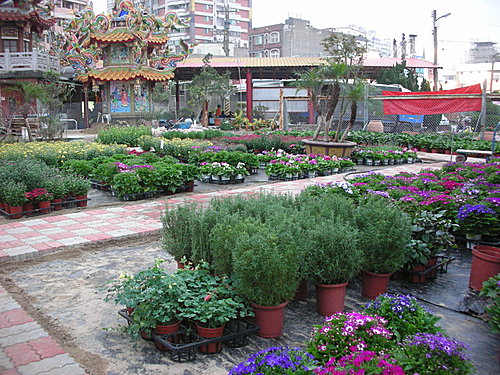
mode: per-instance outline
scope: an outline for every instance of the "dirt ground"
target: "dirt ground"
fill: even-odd
[[[119,329],[126,322],[117,315],[118,307],[111,302],[103,302],[105,282],[115,279],[123,271],[135,272],[153,264],[154,260],[159,257],[167,259],[166,265],[170,270],[175,271],[175,264],[172,258],[161,250],[158,236],[150,236],[134,242],[119,242],[103,248],[86,249],[82,248],[51,255],[42,259],[32,260],[6,265],[0,273],[0,281],[12,295],[90,374],[106,375],[147,374],[204,374],[223,375],[253,352],[273,345],[286,345],[303,346],[313,325],[320,323],[322,319],[315,311],[314,288],[310,286],[308,300],[304,302],[292,302],[287,306],[284,335],[278,339],[262,339],[252,335],[248,346],[241,348],[224,348],[222,353],[215,355],[198,354],[196,362],[178,363],[171,361],[168,354],[157,352],[152,343],[141,340],[134,342]],[[496,374],[500,372],[500,368],[496,360],[499,340],[489,332],[487,325],[483,320],[459,312],[459,304],[467,287],[463,277],[469,266],[470,258],[461,256],[449,265],[449,273],[441,275],[434,281],[424,285],[413,285],[403,282],[391,281],[391,292],[410,292],[420,298],[423,304],[442,318],[440,325],[446,328],[450,335],[470,345],[470,354],[479,374]],[[368,301],[361,299],[359,281],[355,280],[349,285],[346,301],[346,310],[358,310]]]

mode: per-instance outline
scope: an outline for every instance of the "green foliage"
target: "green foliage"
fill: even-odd
[[[364,255],[358,245],[359,232],[348,223],[339,219],[325,219],[322,221],[314,224],[306,233],[303,245],[306,249],[304,273],[306,279],[315,284],[322,284],[331,285],[344,283],[349,281],[359,273],[364,262]]]
[[[406,67],[407,63],[405,59],[403,61],[388,69],[381,70],[377,77],[377,83],[382,84],[399,84],[408,90],[413,91],[419,91],[418,78],[415,73],[414,69],[409,69]]]
[[[405,261],[412,230],[410,218],[398,208],[391,205],[388,200],[377,197],[368,197],[363,201],[361,201],[356,213],[355,218],[358,227],[361,231],[360,240],[360,245],[365,255],[365,264],[363,268],[366,271],[382,274],[391,273],[396,271],[401,268]]]
[[[400,342],[407,337],[412,336],[417,333],[435,333],[443,331],[436,324],[440,318],[435,316],[425,308],[418,304],[417,300],[413,297],[408,295],[394,295],[384,294],[379,296],[376,300],[366,305],[363,311],[368,314],[381,317],[387,320],[385,327],[391,331],[394,335],[396,340]]]
[[[7,180],[2,183],[2,195],[4,202],[12,206],[21,206],[28,201],[24,194],[27,190],[26,186],[23,182],[19,182],[11,180]]]
[[[497,334],[500,333],[500,273],[495,276],[490,278],[484,282],[481,290],[480,295],[487,298],[488,302],[485,310],[488,314],[489,324],[492,332]]]
[[[449,246],[454,246],[454,237],[451,233],[458,228],[459,225],[453,224],[451,220],[446,218],[447,210],[441,210],[437,212],[423,211],[416,213],[412,220],[412,238],[424,242],[427,246],[430,252],[429,257],[433,258],[439,253],[446,250]]]
[[[99,130],[96,141],[102,144],[124,144],[130,147],[137,147],[139,138],[144,135],[151,135],[151,128],[146,126],[142,126],[136,127],[133,126],[129,127],[120,127],[114,126],[100,131]]]

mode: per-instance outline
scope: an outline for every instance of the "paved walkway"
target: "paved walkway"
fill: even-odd
[[[50,252],[68,249],[74,246],[99,242],[114,239],[123,239],[135,236],[158,233],[161,227],[161,216],[165,206],[170,207],[186,202],[208,203],[214,197],[228,196],[240,194],[255,194],[260,192],[287,193],[299,193],[306,186],[319,182],[342,181],[345,175],[341,174],[310,179],[277,183],[209,193],[188,195],[152,201],[121,207],[110,207],[94,209],[84,209],[80,212],[31,219],[0,225],[0,262],[8,262],[39,257]],[[0,375],[75,375],[84,374],[83,370],[21,307],[4,289],[0,287]],[[443,163],[431,164],[406,164],[384,169],[383,174],[393,175],[402,171],[417,172],[424,168],[439,168]]]

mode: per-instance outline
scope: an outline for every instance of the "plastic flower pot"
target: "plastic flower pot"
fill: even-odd
[[[74,198],[77,200],[81,200],[82,201],[77,202],[77,207],[86,207],[87,205],[87,195],[78,195]]]
[[[186,181],[185,184],[185,192],[193,192],[194,190],[194,181],[192,180],[190,181]]]
[[[56,198],[58,199],[53,199],[52,202],[53,206],[55,211],[58,211],[63,209],[63,205],[62,204],[63,200],[60,198]]]
[[[209,328],[203,327],[197,324],[196,325],[198,335],[204,338],[210,339],[211,338],[215,338],[223,336],[224,329],[225,325],[215,328]],[[222,351],[222,342],[221,341],[217,342],[211,343],[204,345],[200,345],[200,352],[203,353],[210,354],[217,353]]]
[[[282,333],[284,320],[284,316],[285,308],[289,301],[287,301],[277,306],[263,306],[250,302],[255,314],[255,319],[256,323],[259,327],[259,331],[257,333],[258,336],[265,338],[275,338],[279,337]]]
[[[25,203],[23,206],[23,212],[26,217],[34,215],[34,208],[33,203]]]
[[[174,334],[178,332],[180,327],[180,322],[178,322],[173,324],[167,325],[163,325],[157,324],[155,329],[155,333],[161,335]],[[163,351],[167,351],[170,349],[169,348],[162,344],[156,341],[155,342],[155,346],[158,350]],[[172,336],[171,336],[167,338],[169,342],[173,342],[174,341]]]
[[[377,274],[366,271],[362,275],[362,296],[366,298],[372,299],[376,299],[379,295],[384,293],[387,291],[389,280],[392,274]]]
[[[43,201],[38,203],[39,212],[43,214],[48,213],[50,212],[51,204],[51,202],[49,201]]]
[[[7,212],[11,214],[10,219],[18,219],[22,217],[23,207],[21,206],[12,206],[8,205],[8,210]]]
[[[409,275],[409,278],[410,282],[415,283],[425,283],[427,280],[427,275],[425,274],[421,274],[418,272],[422,272],[426,270],[426,266],[422,265],[418,265],[413,267],[413,269]]]
[[[294,301],[303,301],[307,300],[308,292],[308,281],[306,280],[304,280],[300,282],[293,298]]]
[[[477,245],[473,247],[472,254],[472,261],[469,282],[469,287],[475,290],[481,290],[483,282],[494,276],[498,273],[500,273],[500,248],[489,246]]]
[[[317,311],[320,315],[325,316],[330,316],[338,312],[343,312],[344,308],[346,289],[348,282],[343,283],[331,285],[319,284],[316,285],[316,305]]]
[[[0,210],[5,210],[5,204],[4,203],[0,201]]]

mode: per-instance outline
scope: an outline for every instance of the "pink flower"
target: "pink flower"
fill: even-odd
[[[206,302],[209,301],[212,297],[212,295],[211,294],[207,294],[204,298],[205,303]]]

